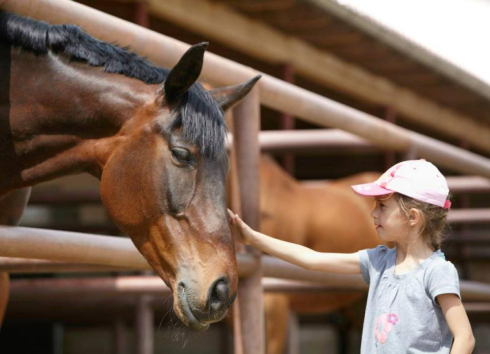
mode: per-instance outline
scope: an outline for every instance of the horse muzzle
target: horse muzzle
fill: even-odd
[[[230,290],[228,282],[226,278],[222,277],[213,282],[207,293],[205,304],[196,301],[196,297],[192,295],[192,290],[187,286],[185,282],[179,282],[177,289],[177,295],[178,303],[173,304],[175,311],[182,321],[184,323],[195,330],[204,331],[209,328],[209,324],[220,321],[226,314],[228,309],[234,301],[236,297],[236,291],[231,297],[229,296]]]

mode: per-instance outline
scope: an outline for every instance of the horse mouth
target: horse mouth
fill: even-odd
[[[181,318],[182,322],[191,328],[195,330],[202,331],[206,331],[209,327],[209,323],[204,323],[198,320],[191,310],[188,303],[185,291],[179,291],[178,300],[179,298],[179,310],[181,311],[176,311],[177,315]]]

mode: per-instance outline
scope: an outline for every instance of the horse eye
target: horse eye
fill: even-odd
[[[172,154],[174,158],[180,161],[189,162],[191,156],[188,150],[180,148],[175,148],[173,149],[172,150]]]

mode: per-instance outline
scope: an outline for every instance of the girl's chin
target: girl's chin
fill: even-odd
[[[389,237],[385,234],[383,233],[379,233],[378,231],[378,239],[383,242],[395,242],[395,240],[394,239]]]
[[[379,238],[384,241],[390,241],[389,238],[381,227],[378,227],[376,230],[377,233]]]

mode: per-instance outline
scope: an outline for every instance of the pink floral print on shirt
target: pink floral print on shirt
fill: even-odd
[[[388,334],[393,328],[399,320],[398,316],[394,313],[382,313],[376,321],[375,333],[375,337],[382,345],[386,342]]]

